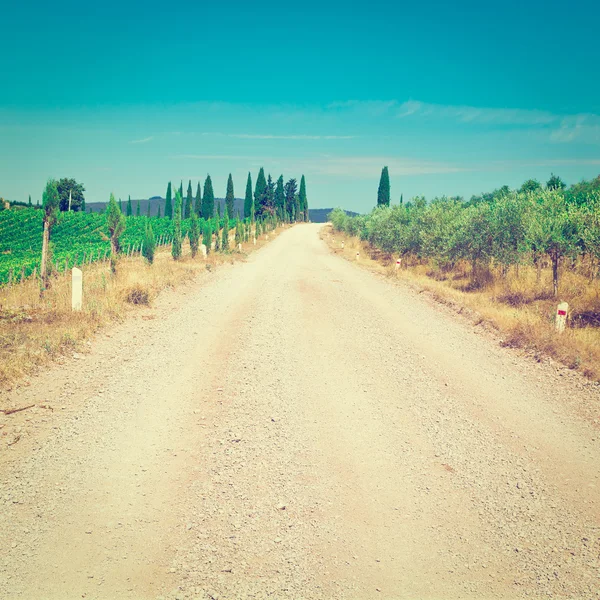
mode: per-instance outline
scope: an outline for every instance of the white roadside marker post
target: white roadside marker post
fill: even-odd
[[[82,272],[79,268],[75,267],[72,270],[72,311],[82,311]]]
[[[401,265],[401,263],[402,259],[400,258],[396,260],[395,269],[397,272],[400,269]]]
[[[557,309],[555,326],[558,333],[564,332],[568,311],[568,303],[563,302],[558,305]]]
[[[357,252],[356,255],[356,259],[358,262],[359,258],[359,252]]]
[[[341,244],[341,248],[344,249],[345,245],[344,241],[342,240]]]

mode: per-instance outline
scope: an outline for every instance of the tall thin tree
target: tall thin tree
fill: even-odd
[[[173,215],[172,194],[172,185],[169,181],[166,194],[166,198],[164,212],[164,216],[168,218],[172,219]]]
[[[253,221],[254,217],[252,213],[252,205],[253,201],[252,190],[252,185],[251,174],[249,171],[248,175],[245,195],[244,206],[244,218],[246,219],[251,218]]]
[[[210,219],[213,217],[215,205],[214,207],[214,194],[211,177],[208,174],[204,184],[204,188],[202,202],[202,217],[206,220]]]
[[[192,190],[191,181],[190,179],[188,184],[186,200],[184,218],[189,219],[193,210],[193,195]]]
[[[234,189],[232,177],[231,172],[228,177],[226,195],[225,200],[228,214],[231,219],[234,215]]]
[[[377,206],[389,206],[390,202],[390,182],[389,178],[388,167],[384,166],[382,170],[378,191],[377,200]]]

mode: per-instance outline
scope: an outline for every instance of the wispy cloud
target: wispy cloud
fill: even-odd
[[[153,140],[154,138],[154,136],[150,136],[145,138],[137,140],[133,140],[128,143],[132,144],[144,144],[149,142]]]
[[[353,101],[331,103],[327,108],[336,112],[350,112],[372,118],[379,117],[419,120],[433,122],[452,122],[456,124],[505,128],[529,128],[545,131],[549,141],[556,143],[580,142],[594,144],[600,143],[600,115],[589,113],[560,114],[542,110],[514,108],[495,108],[464,105],[446,105],[410,100],[401,103],[396,101]]]
[[[452,173],[467,171],[471,169],[455,164],[400,157],[386,156],[344,156],[322,155],[304,158],[275,156],[205,155],[183,154],[170,157],[176,160],[184,159],[201,160],[243,161],[259,163],[278,172],[296,172],[300,171],[308,175],[339,176],[358,178],[376,178],[380,176],[382,165],[387,165],[394,174],[407,176],[414,175]]]
[[[506,125],[545,125],[556,123],[561,117],[547,111],[512,108],[497,108],[477,107],[462,105],[444,105],[427,103],[411,100],[398,105],[396,116],[402,118],[413,116],[421,116],[445,119],[451,119],[463,123]]]
[[[352,135],[309,135],[305,134],[289,135],[254,134],[227,134],[230,138],[251,139],[280,140],[344,140],[353,139],[357,137]]]

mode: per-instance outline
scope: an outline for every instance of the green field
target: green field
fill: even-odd
[[[29,276],[40,267],[43,225],[43,211],[31,208],[5,210],[0,212],[0,285],[8,283],[12,275],[13,280]],[[59,272],[80,264],[104,259],[110,250],[105,213],[97,213],[65,212],[60,214],[57,222],[52,230],[51,241],[53,245],[53,253],[52,260]],[[127,217],[127,227],[121,238],[122,252],[127,253],[133,249],[139,251],[148,217]],[[168,243],[172,235],[172,221],[167,218],[150,218],[157,242]],[[182,220],[182,234],[186,236],[189,225],[189,220]]]

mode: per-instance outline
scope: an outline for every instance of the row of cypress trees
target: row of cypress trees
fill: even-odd
[[[248,173],[244,203],[243,214],[238,217],[253,221],[258,218],[274,216],[281,221],[288,222],[309,221],[309,213],[305,176],[302,175],[299,188],[297,180],[292,178],[285,183],[282,174],[275,183],[269,173],[267,179],[261,166],[253,193],[252,188],[252,175]],[[188,184],[187,193],[184,197],[182,181],[176,193],[182,200],[181,217],[188,220],[194,214],[207,220],[212,218],[215,214],[215,198],[211,176],[207,175],[202,192],[200,182],[198,182],[195,196],[193,195],[191,179]],[[234,188],[232,174],[228,176],[225,199],[225,209],[230,218],[234,218]],[[165,216],[174,220],[174,200],[172,183],[168,182],[165,206]],[[127,207],[127,216],[133,215],[130,198]],[[220,204],[217,210],[220,217]],[[137,212],[139,216],[139,202]]]

